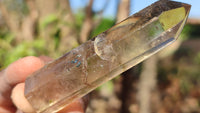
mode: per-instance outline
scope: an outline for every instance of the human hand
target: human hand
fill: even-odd
[[[25,84],[24,82],[27,77],[32,73],[44,66],[47,62],[52,60],[51,58],[43,56],[41,57],[28,56],[20,59],[11,64],[5,69],[0,72],[0,113],[16,113],[14,112],[20,113],[24,112],[26,113],[30,113],[34,112],[33,108],[31,106],[24,96],[24,88]],[[61,111],[58,113],[84,113],[87,99],[80,99],[75,101],[69,105]]]

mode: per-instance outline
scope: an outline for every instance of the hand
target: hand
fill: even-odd
[[[17,110],[17,113],[23,112],[28,113],[34,112],[33,108],[31,106],[24,96],[24,88],[25,84],[24,82],[27,76],[31,75],[30,74],[44,66],[46,62],[51,61],[52,59],[48,57],[43,56],[41,57],[27,56],[29,57],[22,58],[9,65],[7,68],[0,72],[0,113],[15,113]],[[61,111],[60,112],[64,113],[68,113],[68,112],[72,113],[73,112],[80,113],[84,113],[85,109],[85,103],[84,99],[80,99],[78,100],[73,102],[73,103],[69,105]]]

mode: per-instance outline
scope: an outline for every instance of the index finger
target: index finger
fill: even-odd
[[[6,80],[8,84],[12,85],[16,85],[17,83],[24,82],[27,77],[28,76],[37,70],[44,66],[44,62],[39,58],[32,56],[27,56],[29,57],[25,57],[16,61],[9,66],[8,67],[5,71],[4,76],[5,74],[5,80]]]
[[[10,95],[11,97],[11,92],[13,87],[17,84],[24,81],[26,78],[28,76],[35,71],[44,66],[44,62],[40,59],[36,57],[32,56],[30,56],[18,60],[8,66],[7,68],[0,72],[0,107],[0,111],[1,113],[3,108],[5,110],[3,111],[11,112],[15,110],[15,108],[13,104]]]

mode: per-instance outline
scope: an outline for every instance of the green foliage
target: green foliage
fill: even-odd
[[[18,59],[23,57],[32,55],[33,56],[45,55],[49,55],[53,53],[48,53],[54,51],[53,55],[54,54],[59,54],[59,52],[55,50],[57,49],[59,47],[61,35],[60,37],[60,29],[59,27],[62,23],[62,25],[71,26],[73,27],[78,31],[80,31],[81,28],[83,23],[84,17],[84,15],[80,13],[75,15],[75,21],[76,21],[75,25],[72,26],[72,24],[71,23],[67,23],[62,20],[61,20],[54,14],[48,16],[42,19],[38,25],[37,33],[38,32],[42,32],[49,28],[51,28],[48,30],[51,30],[50,35],[48,35],[52,37],[53,46],[55,47],[53,51],[49,51],[47,47],[46,49],[46,43],[47,43],[45,39],[39,36],[34,38],[34,40],[30,42],[31,41],[23,41],[20,43],[15,43],[15,38],[13,34],[6,28],[4,27],[0,27],[0,69],[3,68],[4,68],[10,64]],[[110,19],[104,18],[103,18],[101,23],[94,29],[91,35],[92,35],[92,37],[104,31],[114,25],[115,21]]]
[[[105,18],[103,18],[100,24],[98,24],[100,25],[96,27],[91,34],[90,38],[91,37],[94,37],[101,33],[105,31],[111,27],[115,24],[115,21],[111,19]]]
[[[44,30],[48,25],[57,21],[58,21],[58,17],[54,14],[53,14],[46,16],[41,22],[39,26],[40,26],[40,30]]]
[[[5,67],[9,65],[11,63],[15,61],[20,58],[27,56],[36,56],[40,54],[41,53],[45,54],[44,40],[40,39],[37,39],[32,42],[23,42],[15,46],[14,46],[11,44],[13,40],[13,35],[9,34],[4,36],[7,36],[5,37],[1,37],[0,40],[0,69]]]
[[[198,38],[200,35],[200,31],[199,33],[200,26],[198,25],[187,25],[189,24],[185,25],[183,29],[181,34],[181,38],[184,40],[186,40],[190,38],[190,39],[193,38]]]
[[[3,32],[5,31],[1,32],[0,33],[0,69],[4,66],[6,66],[7,58],[6,58],[8,55],[8,51],[12,50],[12,48],[13,48],[11,44],[10,44],[14,38],[14,37],[11,33],[7,32]]]
[[[80,31],[82,24],[83,24],[84,16],[82,13],[78,13],[77,15],[76,13],[75,20],[76,18],[76,22],[75,26],[78,31]]]
[[[188,94],[191,89],[196,86],[200,85],[200,78],[199,74],[200,76],[199,68],[198,66],[194,67],[196,66],[186,66],[188,67],[181,70],[179,78],[180,78],[181,82],[180,88],[183,95],[184,94]]]
[[[189,37],[189,35],[191,27],[189,25],[185,25],[183,29],[181,34],[181,38],[184,40],[187,40]]]
[[[105,83],[101,86],[97,88],[97,91],[103,90],[107,90],[105,91],[109,94],[113,93],[112,92],[114,87],[113,84],[114,86],[113,81],[109,81]]]
[[[194,62],[200,65],[200,52],[199,52],[194,59]]]
[[[18,45],[14,48],[7,52],[7,54],[5,56],[6,60],[5,61],[5,66],[6,66],[18,59],[22,57],[35,55],[35,52],[30,48],[30,44],[25,42],[22,43]]]

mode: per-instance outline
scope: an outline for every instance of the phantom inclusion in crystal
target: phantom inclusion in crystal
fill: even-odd
[[[25,96],[29,102],[38,113],[49,113],[56,112],[64,108],[70,103],[76,99],[82,97],[96,88],[105,82],[110,80],[121,73],[136,65],[157,52],[166,47],[175,41],[178,37],[181,32],[184,25],[188,16],[189,12],[191,6],[187,4],[183,3],[166,0],[160,0],[137,13],[131,16],[90,40],[76,48],[67,53],[63,56],[47,64],[42,68],[34,73],[26,79],[25,84]]]

